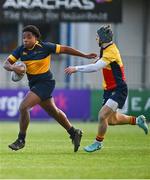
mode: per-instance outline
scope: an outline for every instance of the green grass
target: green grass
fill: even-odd
[[[18,123],[0,123],[0,178],[27,179],[31,178],[32,179],[36,178],[47,179],[55,178],[60,179],[60,178],[69,179],[78,179],[82,178],[87,179],[93,179],[116,178],[121,179],[134,178],[139,179],[150,178],[150,135],[146,136],[142,130],[134,126],[113,126],[109,127],[105,140],[104,147],[102,150],[92,153],[87,153],[82,150],[84,146],[92,142],[97,132],[97,124],[91,123],[76,123],[75,126],[83,129],[84,133],[80,150],[76,153],[73,152],[73,147],[67,133],[58,124],[52,123],[31,123],[28,132],[26,147],[19,151],[12,151],[6,146],[10,143],[15,140],[18,130]]]

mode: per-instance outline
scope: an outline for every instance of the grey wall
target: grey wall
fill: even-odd
[[[140,0],[139,1],[133,0],[132,1],[128,0],[123,0],[123,20],[121,24],[111,24],[114,32],[114,40],[118,46],[120,50],[125,67],[126,75],[128,84],[130,88],[139,88],[143,87],[142,77],[143,75],[142,71],[143,65],[143,36],[144,30],[143,32],[144,12],[144,1]],[[80,49],[86,52],[91,52],[93,51],[99,53],[99,49],[95,40],[95,36],[97,28],[103,24],[84,24],[73,24],[72,26],[74,30],[72,37],[73,41],[72,46]],[[83,83],[85,87],[89,86],[93,88],[100,87],[101,81],[101,75],[98,71],[98,73],[88,74],[83,74],[83,81],[79,83]],[[150,65],[150,36],[148,32],[148,38],[144,45],[148,44],[147,50],[146,61],[146,87],[150,89],[150,71],[149,73]],[[71,58],[72,64],[79,64],[75,58]],[[149,21],[147,31],[150,32],[150,23]],[[84,64],[91,61],[87,60],[81,61]],[[79,72],[78,77],[81,76]],[[87,38],[85,41],[85,37]],[[73,75],[73,76],[77,76],[77,75]],[[87,41],[88,38],[88,43]]]

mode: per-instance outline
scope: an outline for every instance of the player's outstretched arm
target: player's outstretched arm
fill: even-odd
[[[60,53],[63,54],[67,54],[77,56],[86,58],[90,59],[98,57],[97,56],[97,54],[95,53],[86,54],[82,52],[78,51],[78,50],[68,46],[63,46],[61,45],[60,49]]]
[[[107,63],[100,59],[100,61],[99,59],[96,63],[92,64],[85,65],[79,66],[71,66],[66,68],[65,71],[66,74],[71,74],[77,72],[83,72],[88,73],[95,72],[107,66]]]

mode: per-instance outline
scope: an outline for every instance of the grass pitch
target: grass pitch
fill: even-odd
[[[7,147],[9,143],[13,142],[15,140],[18,133],[18,123],[0,123],[0,178],[25,179],[62,179],[102,179],[107,178],[111,179],[113,178],[124,179],[131,178],[139,179],[150,178],[150,135],[146,136],[142,130],[135,126],[113,126],[109,127],[105,140],[103,149],[93,153],[87,153],[83,151],[83,147],[91,143],[96,135],[97,129],[97,123],[74,123],[75,127],[79,127],[83,129],[84,133],[80,149],[77,153],[73,153],[73,147],[67,133],[58,124],[52,123],[31,123],[28,132],[25,148],[19,151],[12,151]]]

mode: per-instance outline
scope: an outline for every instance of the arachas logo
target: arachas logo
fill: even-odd
[[[58,10],[62,8],[68,9],[68,10],[73,8],[77,8],[81,10],[91,10],[95,8],[95,5],[93,1],[91,0],[5,0],[4,5],[3,3],[3,8],[6,9],[10,8],[17,9],[25,8],[26,9],[30,9],[37,8],[51,10],[53,9]]]

